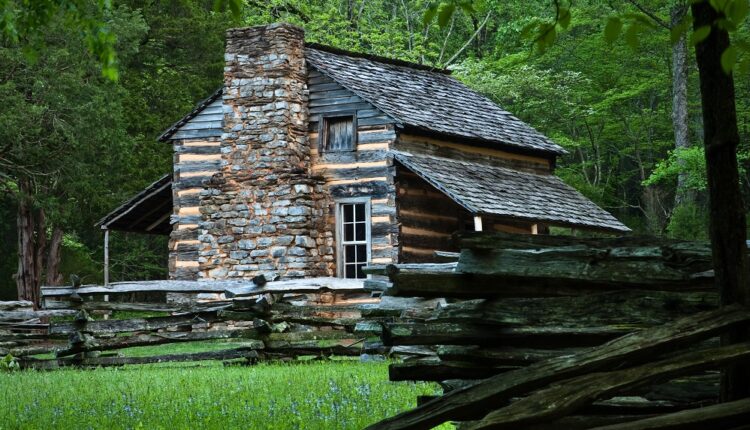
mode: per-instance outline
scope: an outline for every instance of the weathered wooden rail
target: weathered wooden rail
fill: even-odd
[[[170,361],[222,360],[243,359],[251,363],[262,359],[285,359],[303,356],[358,355],[364,352],[381,354],[386,351],[364,324],[363,330],[357,330],[357,324],[366,321],[375,324],[393,317],[386,313],[380,315],[375,307],[380,300],[364,289],[362,281],[331,278],[314,278],[255,283],[230,281],[156,281],[115,283],[109,286],[43,287],[42,292],[44,310],[32,311],[29,303],[7,303],[0,305],[0,321],[8,322],[4,329],[0,329],[0,353],[17,356],[22,367],[41,369],[53,369],[66,366],[114,366],[126,364],[143,364]],[[232,339],[248,343],[248,347],[184,354],[164,354],[147,357],[131,357],[114,355],[110,352],[135,347],[210,340]],[[173,303],[148,301],[124,302],[134,294],[140,297],[154,293],[213,294],[213,299]],[[170,315],[123,319],[92,319],[93,314],[113,311],[148,312],[168,312]],[[46,353],[55,353],[55,359],[40,359],[32,356]]]
[[[750,326],[750,310],[740,307],[718,308],[718,295],[712,288],[711,255],[707,244],[636,238],[586,239],[496,234],[476,234],[462,237],[459,262],[451,265],[393,265],[367,268],[369,272],[390,277],[384,300],[414,300],[415,307],[398,316],[410,318],[381,324],[381,339],[386,346],[417,349],[420,353],[390,367],[390,379],[439,381],[445,390],[441,397],[419,399],[419,407],[373,425],[370,429],[427,429],[447,421],[459,421],[461,429],[618,429],[717,428],[741,428],[750,416],[750,404],[746,401],[718,404],[718,370],[729,364],[750,360],[750,344],[720,345],[717,336],[738,326]]]

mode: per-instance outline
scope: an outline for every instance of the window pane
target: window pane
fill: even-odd
[[[356,262],[356,253],[355,246],[351,245],[347,245],[345,246],[344,247],[344,259],[345,263],[352,263]]]
[[[354,212],[354,205],[350,204],[346,204],[344,205],[343,206],[343,222],[352,222],[354,219],[353,210]]]
[[[366,220],[365,213],[366,205],[364,204],[356,204],[355,207],[355,220],[359,222],[363,222]]]
[[[357,262],[366,262],[367,260],[367,256],[366,245],[356,245],[356,248]]]
[[[366,276],[364,272],[363,271],[364,264],[359,264],[357,265],[356,266],[356,277],[359,278],[366,278]]]
[[[366,239],[366,224],[364,223],[357,223],[355,224],[356,228],[356,239],[354,240],[361,241],[365,241]]]
[[[349,223],[351,224],[344,224],[344,241],[348,242],[351,241],[355,240],[354,235],[354,224]]]
[[[345,277],[348,278],[356,278],[356,266],[354,265],[346,265],[345,268]]]
[[[328,140],[326,143],[326,149],[333,150],[349,150],[353,149],[353,117],[349,116],[350,117],[342,117],[328,118],[325,120],[327,129],[326,133]]]

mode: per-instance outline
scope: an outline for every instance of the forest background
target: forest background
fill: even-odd
[[[118,1],[105,18],[116,40],[118,80],[103,77],[100,61],[90,55],[90,41],[60,20],[26,39],[0,46],[0,299],[14,299],[19,207],[31,212],[44,234],[37,238],[45,265],[44,283],[58,283],[74,272],[89,282],[102,281],[102,232],[93,224],[126,199],[171,170],[172,146],[155,141],[159,134],[222,84],[224,29],[286,20],[305,28],[307,41],[452,69],[454,75],[562,145],[570,152],[558,161],[557,174],[639,233],[687,239],[707,239],[707,203],[698,76],[690,43],[673,45],[669,28],[676,26],[685,8],[684,0],[576,1],[568,28],[544,53],[534,50],[526,34],[534,23],[550,19],[555,10],[547,1],[475,1],[470,8],[424,23],[430,1],[390,0],[295,0],[247,1],[239,16],[215,11],[213,0]],[[114,232],[110,240],[112,280],[154,279],[166,277],[167,238]],[[750,80],[746,73],[734,79],[741,143],[739,153],[743,193],[750,192]],[[635,14],[621,38],[610,43],[603,35],[608,16],[629,17]],[[734,35],[750,43],[748,23]]]

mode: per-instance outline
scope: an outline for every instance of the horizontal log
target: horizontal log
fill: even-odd
[[[362,343],[356,343],[350,340],[343,340],[335,342],[305,341],[291,342],[274,341],[267,342],[264,352],[291,357],[307,356],[312,355],[359,356],[362,352],[363,347]]]
[[[107,287],[92,285],[86,285],[75,290],[79,295],[160,292],[193,293],[223,293],[228,291],[235,296],[271,293],[295,293],[329,291],[363,291],[362,280],[334,278],[307,278],[305,279],[292,279],[269,282],[262,287],[258,287],[250,281],[215,280],[209,281],[186,281],[168,280],[112,283]],[[44,286],[41,293],[43,297],[55,297],[68,296],[74,292],[73,288],[67,287],[54,287]]]
[[[456,235],[455,240],[461,249],[532,249],[554,247],[581,246],[600,248],[639,247],[662,246],[679,250],[683,253],[693,253],[697,256],[704,256],[706,252],[710,252],[710,244],[706,242],[688,242],[651,236],[595,237],[591,238],[561,235],[522,235],[497,232],[463,232]]]
[[[434,314],[434,321],[452,321],[469,322],[507,326],[549,326],[561,328],[578,328],[615,326],[619,329],[633,330],[650,327],[668,322],[680,317],[690,315],[718,307],[718,294],[714,292],[684,292],[628,290],[580,296],[529,298],[506,298],[490,300],[479,299],[442,305]]]
[[[21,311],[18,310],[14,311],[0,311],[0,321],[24,321],[41,318],[58,317],[65,317],[74,315],[78,311],[72,310],[53,310]]]
[[[407,273],[414,272],[429,276],[429,274],[442,273],[454,273],[457,263],[453,262],[447,263],[417,263],[413,264],[407,263],[399,264],[377,265],[370,264],[364,267],[363,271],[367,274],[389,276],[406,272]]]
[[[620,423],[596,427],[591,430],[661,430],[674,429],[689,430],[743,428],[747,428],[747,424],[750,420],[750,398],[739,400],[658,416]]]
[[[192,327],[194,324],[215,321],[219,319],[214,311],[193,314],[144,318],[134,318],[122,320],[100,320],[87,322],[82,328],[80,324],[74,323],[54,323],[50,325],[49,334],[67,334],[79,331],[87,333],[100,335],[105,334],[160,330],[169,328]]]
[[[243,347],[228,350],[178,354],[169,354],[141,357],[122,357],[118,356],[110,357],[87,357],[83,359],[73,358],[64,358],[49,360],[43,360],[25,359],[19,361],[20,366],[25,369],[50,370],[71,366],[87,366],[104,367],[130,365],[135,365],[170,362],[185,362],[215,360],[225,360],[243,358],[251,359],[259,357],[254,347]]]
[[[750,312],[742,306],[731,306],[723,309],[701,313],[653,328],[640,331],[617,339],[597,348],[592,348],[576,355],[548,359],[524,368],[488,378],[470,387],[449,392],[440,398],[414,409],[372,425],[369,429],[406,429],[429,428],[450,420],[468,420],[480,418],[499,405],[514,397],[565,379],[593,372],[604,370],[624,361],[634,364],[650,361],[659,354],[673,351],[681,346],[710,338],[722,331],[750,321]]]
[[[712,266],[710,249],[702,244],[686,248],[655,246],[603,248],[588,247],[583,245],[530,249],[520,249],[462,250],[456,272],[478,275],[491,276],[499,283],[522,282],[526,285],[545,286],[616,286],[622,289],[629,286],[670,287],[700,286],[707,287],[713,286],[713,277],[704,275]]]
[[[449,379],[484,379],[510,370],[517,369],[517,366],[487,366],[469,362],[455,362],[432,359],[428,358],[399,363],[389,365],[389,379],[392,381],[422,381],[437,382]]]
[[[571,348],[563,349],[537,349],[525,347],[482,347],[475,345],[466,346],[454,345],[442,345],[437,348],[437,354],[440,359],[451,361],[461,361],[475,363],[481,365],[504,366],[526,366],[544,360],[565,355],[571,355],[581,351],[580,349]]]
[[[146,334],[124,337],[117,337],[109,339],[87,339],[84,343],[74,345],[68,348],[57,351],[56,356],[61,357],[72,355],[82,352],[99,351],[106,351],[141,346],[149,346],[166,344],[170,343],[187,342],[220,339],[259,339],[266,330],[249,329],[197,332],[171,332],[151,334]]]
[[[548,421],[570,414],[599,399],[606,399],[619,392],[646,385],[656,380],[669,379],[696,371],[707,369],[715,369],[731,363],[750,361],[750,343],[741,343],[727,346],[710,348],[681,354],[666,359],[616,371],[595,373],[577,377],[536,392],[503,408],[492,412],[479,422],[469,427],[473,430],[486,429],[517,429],[531,424]]]
[[[45,309],[84,309],[88,311],[95,310],[125,311],[136,312],[205,312],[205,311],[231,305],[232,301],[193,302],[195,303],[176,304],[143,302],[123,302],[101,301],[72,302],[64,300],[47,300],[45,303]]]
[[[610,326],[570,328],[566,327],[548,326],[525,326],[509,327],[458,322],[436,322],[428,321],[423,323],[385,323],[382,336],[384,344],[388,346],[397,345],[436,345],[440,344],[457,345],[477,345],[484,346],[503,345],[516,346],[523,345],[532,347],[567,348],[599,345],[607,341],[631,332],[635,329],[626,327]]]
[[[227,297],[232,297],[253,296],[270,293],[278,294],[285,293],[313,293],[334,292],[338,293],[355,292],[364,292],[363,281],[355,279],[335,278],[309,278],[305,279],[293,279],[270,282],[259,288],[253,284],[228,288],[224,292]]]
[[[364,318],[379,317],[400,317],[405,311],[410,310],[419,309],[423,312],[429,313],[435,310],[441,304],[445,303],[445,300],[439,298],[435,299],[426,299],[414,297],[401,297],[383,296],[378,304],[374,305],[364,305],[360,306],[361,313]]]
[[[33,310],[33,303],[29,301],[22,300],[20,301],[0,301],[0,311],[24,310]]]
[[[390,277],[394,286],[386,292],[389,295],[407,297],[439,297],[462,298],[521,297],[545,297],[586,295],[619,290],[623,287],[616,284],[606,285],[590,285],[582,284],[560,285],[552,281],[538,282],[527,281],[523,279],[517,280],[503,280],[491,275],[481,275],[442,271],[428,271],[417,269],[400,269],[392,272]],[[638,285],[638,289],[668,291],[711,291],[714,286],[705,284],[688,286],[680,284],[663,285]]]

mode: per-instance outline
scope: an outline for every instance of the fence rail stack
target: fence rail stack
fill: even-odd
[[[408,310],[411,322],[384,322],[381,334],[385,346],[414,350],[414,356],[390,365],[390,380],[438,381],[444,388],[443,396],[418,399],[418,407],[373,425],[369,429],[426,429],[447,421],[457,422],[460,429],[596,429],[738,428],[750,422],[750,399],[719,404],[719,369],[734,363],[750,361],[750,344],[719,345],[720,334],[740,325],[750,326],[750,310],[737,306],[718,309],[709,244],[638,238],[590,239],[494,234],[469,234],[460,239],[461,254],[457,262],[437,265],[394,265],[370,267],[368,272],[390,277],[382,302],[409,300],[422,306]]]

